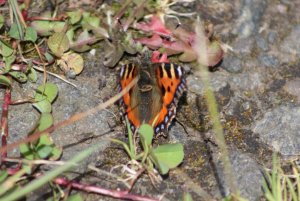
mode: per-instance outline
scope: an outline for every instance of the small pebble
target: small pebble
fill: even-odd
[[[268,51],[269,49],[268,44],[264,38],[260,37],[256,37],[256,43],[259,48],[264,51]]]
[[[242,72],[243,66],[242,67],[242,62],[239,58],[232,56],[225,56],[223,60],[223,62],[221,66],[223,68],[227,71],[233,73],[237,73]]]
[[[263,54],[259,56],[258,59],[261,64],[266,67],[276,67],[279,63],[278,59],[273,55],[272,55]]]

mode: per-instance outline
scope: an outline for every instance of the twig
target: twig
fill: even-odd
[[[4,158],[3,161],[8,162],[22,163],[32,165],[43,165],[41,164],[50,165],[63,165],[66,163],[63,161],[58,161],[42,160],[32,160],[20,159],[8,158]],[[73,164],[76,165],[78,164]]]
[[[0,153],[2,153],[6,152],[23,143],[27,143],[35,140],[39,138],[42,134],[47,133],[51,133],[55,130],[80,120],[86,117],[99,111],[104,109],[113,104],[117,101],[125,94],[137,83],[138,79],[138,78],[133,79],[130,84],[126,87],[119,93],[105,102],[100,104],[94,108],[88,110],[84,112],[76,114],[67,119],[56,124],[43,131],[40,131],[33,134],[24,139],[22,139],[8,145],[0,147]]]
[[[61,76],[54,73],[48,71],[44,71],[44,69],[37,66],[33,66],[33,68],[39,71],[48,73],[49,74],[59,79],[60,79],[65,82],[75,87],[76,88],[78,88],[77,85],[76,85],[73,83],[67,80]]]
[[[8,133],[8,112],[9,106],[11,102],[11,88],[9,87],[7,87],[5,91],[3,104],[2,105],[1,125],[1,146],[3,147],[7,145]],[[7,157],[7,151],[5,151],[1,153],[1,160]]]
[[[68,180],[63,178],[57,178],[52,181],[56,184],[64,186],[70,186],[75,189],[80,190],[87,192],[90,192],[99,194],[112,197],[115,198],[131,200],[142,201],[159,201],[159,199],[151,198],[149,197],[132,194],[131,194],[127,191],[122,191],[106,189],[98,186],[95,186],[87,185],[71,181]]]

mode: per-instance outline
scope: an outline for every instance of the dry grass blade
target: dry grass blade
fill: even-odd
[[[209,111],[211,120],[213,124],[213,130],[215,134],[216,141],[220,149],[221,157],[222,162],[224,166],[224,171],[225,179],[228,183],[229,187],[231,191],[234,196],[238,196],[239,192],[236,183],[235,178],[232,172],[232,167],[230,162],[229,155],[223,132],[223,129],[219,118],[219,114],[216,100],[213,91],[212,87],[210,83],[209,73],[206,66],[200,64],[208,64],[207,42],[204,31],[203,26],[198,18],[195,30],[196,34],[196,47],[194,51],[197,53],[199,70],[199,76],[201,77],[204,84],[205,94],[206,103]]]

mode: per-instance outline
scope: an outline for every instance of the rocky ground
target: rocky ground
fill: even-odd
[[[247,0],[215,1],[203,0],[188,4],[181,4],[173,9],[186,9],[190,11],[196,11],[204,21],[209,21],[214,24],[216,37],[234,49],[229,51],[216,71],[210,73],[212,85],[219,104],[220,117],[224,127],[226,141],[228,145],[235,178],[242,196],[251,201],[261,200],[263,195],[262,184],[264,167],[271,168],[272,152],[278,152],[283,159],[299,159],[300,149],[300,39],[300,1],[276,0]],[[189,70],[187,77],[188,92],[180,103],[177,118],[170,129],[168,141],[184,143],[185,155],[184,161],[178,169],[173,171],[165,178],[158,188],[154,188],[146,175],[140,178],[133,189],[135,193],[158,197],[164,194],[164,200],[179,200],[183,192],[189,191],[195,200],[205,200],[197,193],[192,190],[199,186],[217,200],[228,194],[227,182],[223,178],[223,169],[220,160],[219,148],[215,145],[203,94],[203,84],[195,69],[193,64],[184,64]],[[114,179],[98,174],[86,172],[88,164],[93,164],[101,169],[108,170],[116,165],[125,164],[128,160],[126,154],[116,145],[102,140],[102,136],[118,138],[125,140],[125,127],[119,116],[118,107],[114,105],[107,109],[85,119],[55,131],[53,138],[56,143],[64,148],[62,160],[67,160],[80,151],[94,144],[102,144],[101,148],[84,162],[76,171],[86,175],[79,175],[82,181],[104,186],[108,188],[115,188],[120,186]],[[96,51],[96,57],[88,53],[85,58],[85,67],[83,73],[71,81],[79,87],[77,89],[70,85],[50,76],[50,81],[58,85],[59,89],[59,95],[53,106],[53,113],[56,123],[68,118],[74,114],[92,108],[116,94],[116,68],[112,69],[103,66],[102,62],[104,47],[100,47]],[[11,106],[9,115],[10,135],[10,142],[24,137],[39,116],[34,109],[29,105]],[[30,95],[36,85],[18,85],[14,86],[13,99]],[[114,200],[106,197],[85,194],[86,200]],[[42,200],[44,196],[40,194],[35,199]],[[182,23],[192,21],[183,18]],[[187,174],[182,176],[178,171]],[[82,140],[91,137],[92,139]]]

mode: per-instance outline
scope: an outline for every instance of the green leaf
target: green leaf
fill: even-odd
[[[57,32],[62,32],[60,33],[64,32],[64,30],[66,23],[64,22],[60,22],[58,21],[54,22],[56,21],[52,22],[51,21],[51,25],[52,27],[54,32],[59,33]]]
[[[54,144],[49,134],[47,133],[43,134],[40,136],[40,137],[38,141],[37,147],[47,145],[52,145]]]
[[[61,58],[64,62],[62,63],[66,64],[69,69],[73,69],[76,74],[77,75],[81,73],[83,69],[84,63],[83,59],[80,54],[74,53],[68,53],[64,54]]]
[[[37,76],[37,71],[36,73],[35,69],[31,68],[29,71],[28,76],[27,74],[29,81],[36,83],[35,82],[37,81],[38,77]]]
[[[12,71],[8,73],[10,74],[10,75],[20,82],[23,83],[27,81],[27,77],[26,74],[25,74],[21,72],[16,71]]]
[[[55,146],[55,148],[54,146],[50,156],[49,160],[54,160],[54,161],[59,159],[61,157],[63,149],[62,151],[62,148]]]
[[[37,150],[37,152],[40,158],[44,159],[48,157],[51,153],[53,149],[53,148],[52,146],[42,145],[44,146],[39,146]]]
[[[0,185],[8,176],[8,175],[7,171],[3,170],[1,171],[0,172]]]
[[[192,197],[190,193],[184,193],[183,197],[183,201],[193,201]]]
[[[0,30],[3,26],[5,21],[4,20],[3,14],[2,16],[0,13]]]
[[[54,60],[53,56],[49,53],[47,51],[45,54],[46,60],[47,58],[48,63],[52,63]]]
[[[95,145],[88,148],[80,152],[75,154],[75,155],[72,159],[68,161],[62,166],[57,167],[54,169],[46,172],[43,176],[31,181],[31,182],[23,186],[19,189],[18,193],[11,193],[1,197],[2,200],[18,200],[24,196],[35,190],[39,188],[53,179],[64,172],[74,167],[75,166],[74,164],[78,163],[89,156],[93,151],[99,150],[99,145]]]
[[[74,24],[80,21],[82,16],[82,12],[78,10],[79,11],[67,12],[67,14],[70,20],[71,24]]]
[[[40,36],[48,36],[52,34],[52,27],[50,25],[52,24],[48,21],[41,20],[37,21],[33,21],[31,24],[31,28],[32,26]]]
[[[40,118],[39,123],[38,130],[41,131],[42,131],[50,127],[51,125],[52,127],[53,121],[53,116],[49,113],[42,113]]]
[[[139,129],[139,133],[141,138],[142,138],[142,142],[146,142],[146,146],[148,146],[148,147],[152,144],[153,134],[154,136],[154,131],[152,126],[148,124],[142,124]]]
[[[50,49],[57,57],[61,57],[65,51],[67,51],[69,48],[69,42],[68,37],[64,34],[66,33],[59,32],[58,33],[54,33],[51,37],[49,37],[47,44]]]
[[[70,28],[72,29],[68,29],[66,33],[66,37],[67,36],[70,43],[71,44],[73,44],[74,41],[73,40],[75,32],[74,33],[74,28]]]
[[[20,144],[19,148],[20,150],[21,155],[24,157],[26,158],[24,159],[33,160],[34,158],[34,154],[33,152],[30,148],[28,144]]]
[[[84,30],[84,31],[80,33],[76,41],[73,42],[72,49],[73,50],[77,52],[84,52],[90,49],[92,48],[90,46],[85,44],[83,46],[82,43],[90,38],[89,33],[87,30]]]
[[[30,41],[35,42],[37,39],[37,33],[35,29],[31,27],[27,27],[25,31],[25,36],[24,40],[26,41]]]
[[[68,197],[67,201],[83,201],[83,199],[79,193],[76,193]]]
[[[35,96],[35,101],[37,101],[37,102],[45,99],[45,95],[47,99],[51,104],[54,101],[58,94],[58,88],[55,84],[49,83],[44,84],[46,85],[41,85],[37,88]]]
[[[33,104],[33,108],[34,106],[39,112],[44,113],[50,113],[52,110],[51,104],[47,99],[43,99],[43,100]]]
[[[4,75],[0,75],[0,83],[1,85],[10,86],[11,84],[11,80],[5,76]]]
[[[0,41],[0,55],[1,53],[3,57],[7,57],[11,55],[12,55],[14,50],[10,47],[10,45],[2,41]]]
[[[166,174],[170,168],[174,168],[178,166],[183,160],[184,155],[183,146],[183,145],[179,143],[174,143],[176,144],[167,144],[159,146],[156,148],[151,150],[150,156],[151,160],[155,163],[156,167],[158,167],[161,173],[162,174]]]
[[[20,40],[21,39],[17,24],[15,23],[14,22],[11,26],[11,27],[8,33],[11,38],[12,36],[12,38]]]
[[[16,57],[14,54],[10,54],[12,55],[3,58],[3,59],[5,63],[5,70],[8,72],[11,68],[12,63],[15,61]]]

